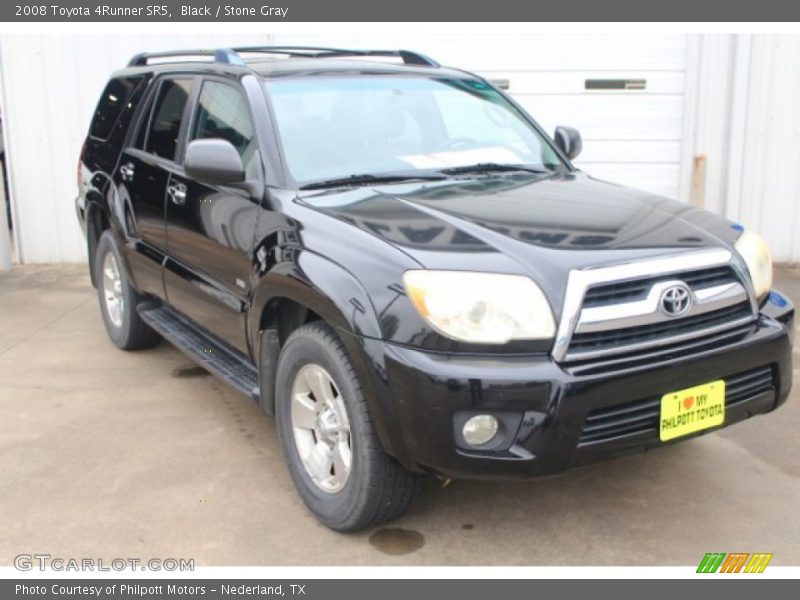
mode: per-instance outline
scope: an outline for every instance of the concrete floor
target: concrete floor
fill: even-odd
[[[262,416],[254,404],[196,368],[166,342],[153,350],[129,353],[116,350],[107,339],[84,266],[22,267],[0,276],[0,564],[9,565],[16,554],[42,552],[61,557],[195,558],[197,565],[370,564],[405,565],[604,565],[694,565],[709,551],[774,552],[773,564],[800,565],[800,434],[798,391],[780,411],[680,445],[571,472],[555,478],[519,483],[454,482],[445,489],[431,479],[426,495],[411,513],[386,529],[354,535],[335,534],[317,523],[295,493],[280,454],[273,422]],[[800,271],[780,270],[778,286],[800,301]]]

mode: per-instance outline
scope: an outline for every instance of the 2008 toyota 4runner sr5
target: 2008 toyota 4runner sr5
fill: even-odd
[[[578,132],[559,126],[552,140],[513,100],[479,76],[441,66],[425,56],[409,51],[356,51],[302,47],[259,47],[137,55],[111,78],[99,102],[79,160],[77,210],[87,236],[91,275],[109,336],[122,350],[150,347],[163,337],[276,416],[282,450],[299,493],[321,522],[337,530],[357,530],[401,515],[418,493],[425,472],[448,477],[523,477],[557,472],[598,459],[669,444],[775,409],[790,393],[794,308],[773,289],[770,251],[757,234],[727,220],[682,203],[595,179],[570,165],[582,147]]]

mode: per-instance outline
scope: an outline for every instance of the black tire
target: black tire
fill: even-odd
[[[374,429],[363,393],[350,357],[334,330],[325,323],[315,322],[303,326],[293,332],[281,350],[276,376],[276,416],[280,441],[289,470],[299,494],[310,509],[322,523],[337,531],[359,531],[402,516],[421,491],[425,476],[410,472],[385,453]],[[309,365],[319,365],[330,375],[346,408],[350,431],[351,461],[349,476],[341,489],[335,492],[326,491],[315,483],[304,465],[296,444],[292,420],[291,397],[295,379],[301,369]]]
[[[108,336],[117,347],[124,350],[132,350],[148,348],[158,344],[161,338],[154,330],[144,323],[136,309],[142,298],[132,286],[125,267],[125,263],[118,248],[111,231],[107,230],[100,237],[96,247],[94,259],[94,273],[100,309]],[[122,302],[123,309],[117,317],[112,318],[106,296],[104,265],[109,254],[113,259],[117,267],[120,285],[119,292]]]

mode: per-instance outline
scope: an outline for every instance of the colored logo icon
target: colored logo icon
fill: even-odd
[[[773,556],[773,553],[706,553],[699,565],[696,572],[701,573],[763,573]]]

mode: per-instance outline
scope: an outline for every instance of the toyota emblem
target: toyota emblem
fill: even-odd
[[[673,317],[678,317],[687,313],[692,305],[692,294],[689,288],[684,284],[676,284],[669,287],[663,291],[660,302],[662,311],[667,315]]]

